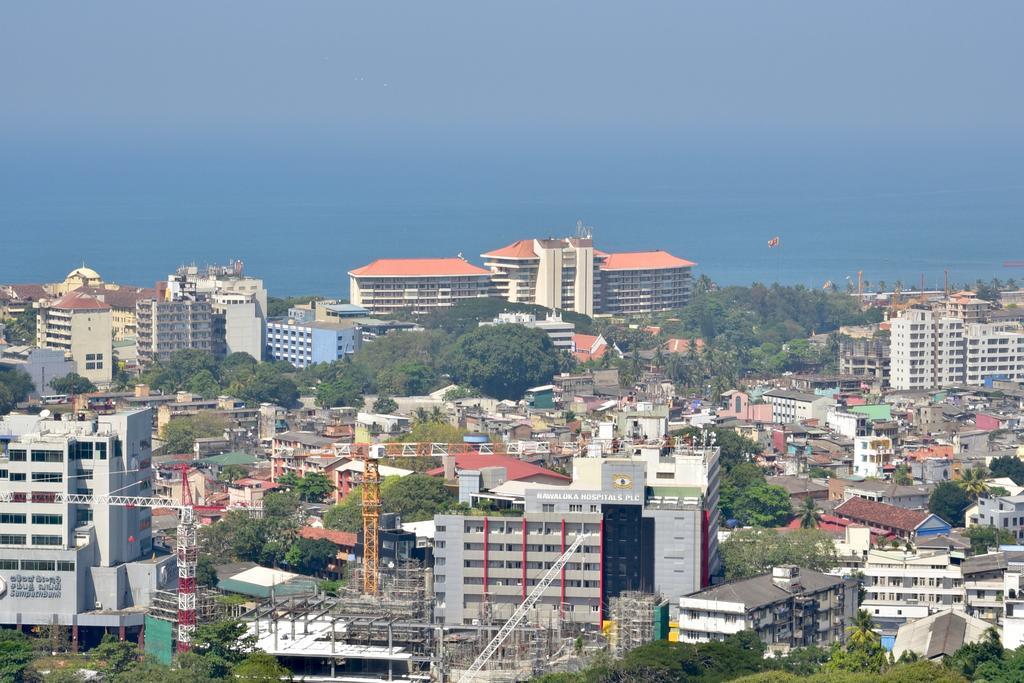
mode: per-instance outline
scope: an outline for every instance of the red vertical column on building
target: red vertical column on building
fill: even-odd
[[[710,584],[709,569],[709,532],[710,512],[705,510],[702,516],[701,523],[701,588],[706,587]]]
[[[599,618],[599,628],[603,628],[604,603],[605,597],[604,574],[605,569],[604,564],[603,550],[604,542],[604,533],[605,525],[603,516],[600,523],[599,538],[599,608],[598,612]]]
[[[484,555],[483,566],[483,575],[484,593],[485,599],[489,592],[489,581],[488,577],[489,559],[489,518],[485,517],[483,527],[483,551]]]
[[[564,617],[564,607],[566,600],[566,588],[565,584],[566,568],[564,564],[560,573],[560,600],[559,611],[560,617]],[[561,524],[561,552],[564,556],[566,549],[566,523],[563,517]]]
[[[522,599],[525,601],[527,597],[527,521],[524,515],[522,519],[522,577]]]

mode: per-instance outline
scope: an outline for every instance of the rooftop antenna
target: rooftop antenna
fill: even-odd
[[[587,239],[592,238],[592,227],[584,225],[583,221],[579,218],[576,223],[576,238]]]

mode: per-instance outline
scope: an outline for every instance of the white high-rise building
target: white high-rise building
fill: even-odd
[[[965,380],[967,384],[983,385],[986,379],[994,378],[1015,381],[1024,381],[1024,333],[1019,324],[974,323],[966,325],[965,346]]]
[[[891,322],[890,354],[891,358],[891,387],[897,390],[923,390],[957,384],[982,385],[989,379],[1003,379],[1018,381],[1024,379],[1024,329],[1017,323],[964,323],[960,318],[942,316],[929,309],[909,309]]]
[[[890,384],[894,390],[922,390],[964,382],[964,323],[960,319],[942,316],[929,309],[912,308],[902,312],[900,316],[890,321]]]

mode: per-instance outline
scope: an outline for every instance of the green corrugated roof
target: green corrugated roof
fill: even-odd
[[[872,404],[866,405],[852,406],[848,409],[852,412],[864,414],[868,416],[871,420],[892,420],[891,404]]]
[[[210,465],[214,465],[222,467],[229,465],[250,465],[259,462],[259,458],[250,454],[239,452],[230,452],[218,455],[210,456],[200,459],[199,462]]]

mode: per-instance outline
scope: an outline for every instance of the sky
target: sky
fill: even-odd
[[[260,145],[269,153],[294,147],[383,153],[409,148],[471,156],[518,149],[574,148],[671,149],[686,145],[745,146],[857,144],[862,141],[923,145],[941,138],[963,144],[1019,145],[1024,124],[1024,90],[1018,84],[1024,58],[1024,4],[1017,0],[974,3],[929,0],[901,2],[745,1],[721,2],[383,2],[222,0],[57,2],[34,0],[0,5],[0,144],[11,153],[50,146],[171,149],[185,145]]]
[[[179,263],[241,258],[277,292],[337,294],[348,270],[385,254],[400,256],[474,254],[526,236],[570,233],[578,218],[593,226],[600,246],[617,250],[663,248],[700,263],[699,268],[720,282],[745,283],[755,278],[815,284],[865,268],[876,279],[1001,276],[1004,258],[1024,258],[1024,39],[1024,2],[749,0],[617,2],[351,2],[343,0],[7,1],[0,10],[0,281],[48,281],[86,260],[109,279],[148,284]],[[764,241],[780,233],[786,246],[765,262]]]

